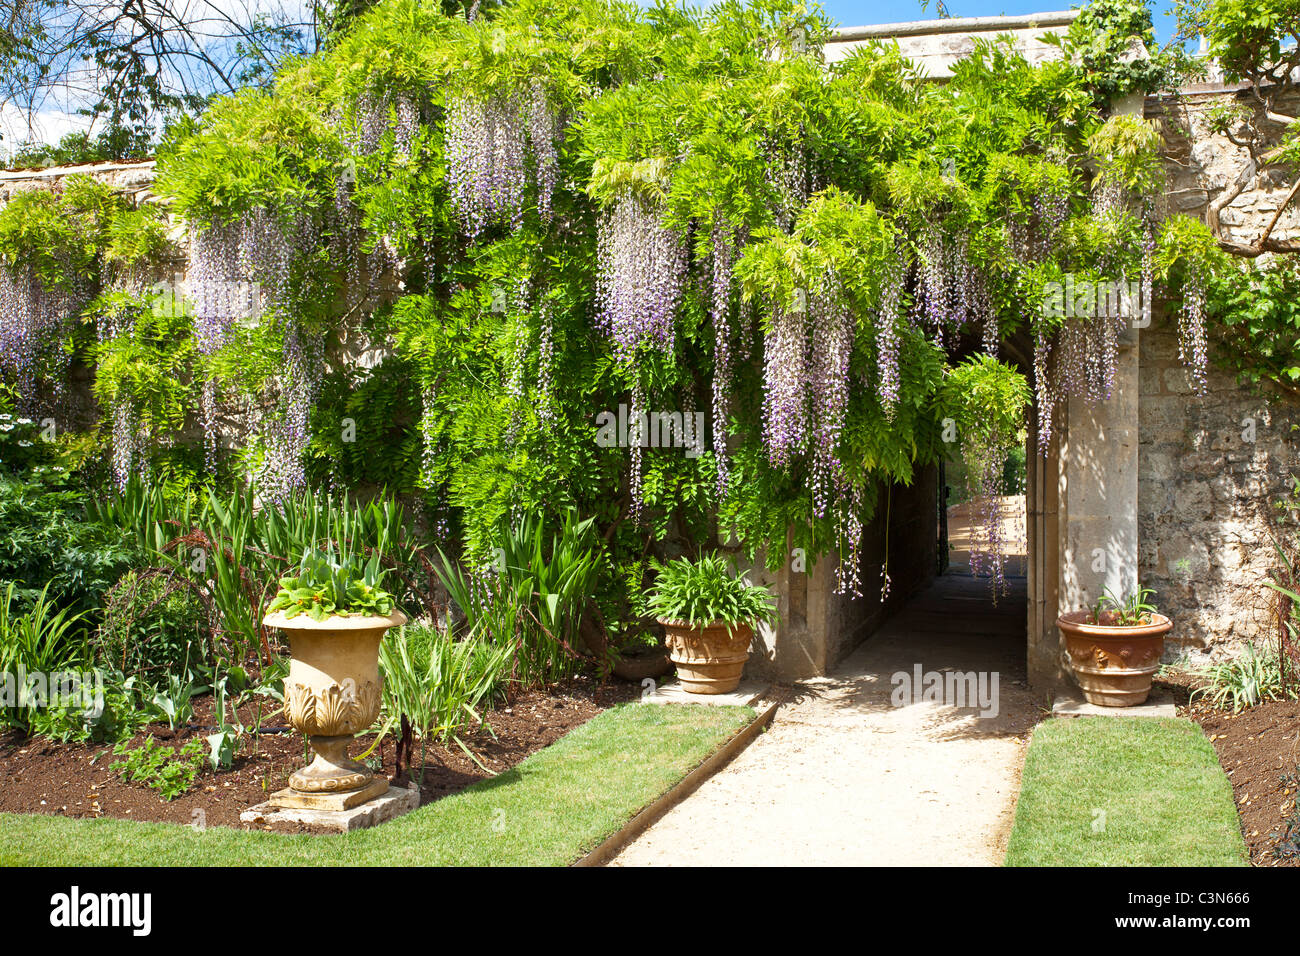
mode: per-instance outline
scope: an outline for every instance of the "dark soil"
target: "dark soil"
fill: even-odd
[[[1300,866],[1300,855],[1286,853],[1300,841],[1300,809],[1297,805],[1297,791],[1300,787],[1300,701],[1268,701],[1234,714],[1229,710],[1218,710],[1200,698],[1189,700],[1189,692],[1196,679],[1183,675],[1171,675],[1159,682],[1175,693],[1179,715],[1197,721],[1216,750],[1219,761],[1231,781],[1242,830],[1254,866]]]
[[[238,714],[246,727],[260,726],[263,732],[242,738],[232,768],[214,773],[206,768],[189,791],[169,802],[144,784],[128,783],[108,767],[117,760],[111,746],[62,744],[42,738],[20,738],[11,733],[0,737],[0,812],[46,813],[83,818],[109,817],[190,824],[200,820],[207,826],[243,827],[238,814],[286,785],[289,772],[303,765],[304,737],[288,729],[274,702],[263,703],[259,719],[257,702],[242,705]],[[468,748],[493,774],[508,769],[611,706],[637,697],[638,685],[615,681],[602,684],[591,678],[577,677],[547,691],[520,691],[513,701],[483,715],[492,733],[479,726],[461,736]],[[421,795],[422,806],[491,776],[453,742],[447,746],[430,744],[425,755]],[[150,736],[177,749],[212,732],[213,703],[210,697],[195,702],[196,717],[188,730],[172,731],[164,724],[147,727],[128,745],[134,747]],[[375,751],[385,775],[394,779],[396,735],[390,734]],[[374,734],[359,737],[349,752],[356,759],[372,745]],[[417,740],[411,776],[420,778],[421,754]]]

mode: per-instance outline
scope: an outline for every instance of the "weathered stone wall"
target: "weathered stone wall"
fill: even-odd
[[[1060,11],[1031,14],[1021,17],[998,16],[957,18],[839,29],[824,49],[827,62],[841,61],[853,51],[874,42],[897,43],[902,54],[917,65],[923,76],[933,79],[951,78],[953,65],[974,51],[977,40],[991,41],[999,37],[1009,36],[1015,49],[1033,64],[1060,57],[1060,48],[1043,41],[1042,36],[1047,33],[1064,34],[1079,11]]]
[[[0,171],[0,203],[7,203],[16,193],[33,189],[51,189],[62,179],[75,174],[87,175],[110,186],[140,202],[152,198],[151,188],[154,180],[155,164],[153,160],[138,161],[106,162],[79,166],[68,166],[37,169]]]
[[[1300,422],[1300,402],[1274,389],[1268,397],[1238,385],[1232,375],[1211,367],[1207,395],[1195,395],[1178,353],[1177,316],[1158,302],[1151,328],[1140,331],[1139,422],[1139,573],[1143,584],[1155,589],[1160,606],[1172,616],[1179,643],[1167,648],[1167,659],[1186,653],[1192,658],[1219,658],[1269,634],[1266,613],[1270,593],[1262,584],[1279,560],[1273,546],[1278,502],[1289,496],[1292,475],[1300,474],[1295,426]],[[1161,124],[1169,186],[1164,202],[1165,211],[1204,217],[1210,203],[1235,181],[1248,160],[1247,151],[1209,129],[1209,113],[1215,106],[1248,94],[1237,88],[1196,90],[1171,100],[1148,99],[1147,116]],[[1236,198],[1220,215],[1226,238],[1239,242],[1254,242],[1284,201],[1290,185],[1287,172],[1279,170]],[[1292,206],[1284,210],[1272,234],[1283,239],[1300,234],[1300,207]],[[1293,113],[1300,103],[1289,103],[1285,111]]]
[[[1293,428],[1300,419],[1295,403],[1269,403],[1236,385],[1233,376],[1212,369],[1206,396],[1195,396],[1178,355],[1176,323],[1163,314],[1141,333],[1139,525],[1141,581],[1156,590],[1159,604],[1173,618],[1181,646],[1171,645],[1166,655],[1219,656],[1241,642],[1263,636],[1268,592],[1261,584],[1278,561],[1271,535],[1276,515],[1275,502],[1285,496],[1297,461]]]

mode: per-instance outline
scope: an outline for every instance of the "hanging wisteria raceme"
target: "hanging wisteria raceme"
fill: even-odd
[[[1120,212],[1127,208],[1129,200],[1128,192],[1123,183],[1114,178],[1103,174],[1099,176],[1094,186],[1092,197],[1092,203],[1093,215],[1100,217]]]
[[[963,451],[969,474],[973,480],[976,513],[973,525],[981,528],[983,533],[972,537],[970,552],[970,568],[973,575],[991,577],[993,598],[1006,593],[1005,565],[1008,541],[1006,537],[1001,493],[1005,448],[975,448],[967,446]]]
[[[597,288],[599,308],[598,323],[611,339],[618,359],[629,362],[641,346],[671,352],[675,337],[675,315],[682,295],[687,263],[686,246],[678,232],[662,224],[663,205],[627,188],[601,216],[598,225],[598,265]]]
[[[1206,283],[1203,275],[1198,272],[1189,270],[1183,289],[1183,303],[1179,313],[1179,356],[1187,370],[1194,391],[1199,395],[1205,395],[1208,388],[1207,372],[1208,366],[1208,345],[1206,327]]]
[[[449,105],[446,118],[446,152],[447,174],[452,202],[463,229],[473,239],[489,226],[502,225],[517,228],[523,215],[528,179],[525,158],[527,141],[525,112],[516,98],[500,95],[485,98],[466,94],[453,99]]]
[[[539,314],[538,375],[537,382],[538,404],[538,416],[544,422],[551,421],[555,416],[554,377],[555,369],[555,350],[554,331],[555,306],[548,298],[540,304]]]
[[[1000,355],[1000,324],[988,285],[988,281],[983,272],[977,272],[975,289],[973,295],[977,314],[982,316],[981,326],[982,334],[981,347],[986,354],[996,357]]]
[[[1055,407],[1059,399],[1059,394],[1055,387],[1053,363],[1055,356],[1050,335],[1041,329],[1035,329],[1034,334],[1034,359],[1033,363],[1034,377],[1035,402],[1038,418],[1037,440],[1039,453],[1042,457],[1047,455],[1053,433]]]
[[[216,474],[220,449],[217,418],[218,408],[217,383],[212,379],[207,379],[202,384],[200,395],[200,419],[204,435],[203,440],[205,469],[210,476]]]
[[[764,342],[764,437],[770,463],[777,467],[786,467],[803,450],[808,426],[807,387],[809,376],[807,313],[788,306],[777,306],[772,311],[771,323]]]
[[[1048,260],[1052,254],[1054,241],[1069,212],[1069,202],[1068,195],[1062,191],[1053,190],[1043,194],[1035,194],[1031,199],[1031,205],[1036,222],[1035,243],[1037,258],[1041,260]]]
[[[255,289],[243,272],[240,252],[244,226],[242,219],[227,223],[192,223],[189,232],[190,247],[188,282],[188,297],[193,306],[195,343],[200,354],[209,355],[220,349],[227,341],[235,321],[255,312]]]
[[[0,362],[12,368],[23,412],[33,417],[56,411],[62,398],[70,356],[59,344],[59,335],[65,323],[85,305],[90,293],[84,282],[74,279],[71,290],[47,288],[29,266],[15,269],[0,263]],[[44,389],[37,388],[37,382],[43,359],[49,376]],[[64,270],[64,275],[75,276],[75,271],[69,267]]]
[[[437,434],[437,427],[442,417],[436,406],[437,396],[434,386],[430,385],[421,392],[422,410],[419,424],[422,442],[421,466],[417,485],[427,492],[421,499],[430,531],[436,540],[445,541],[451,538],[451,528],[444,494],[439,490],[435,471],[440,449]],[[431,501],[429,492],[437,492],[436,501]]]
[[[531,330],[525,313],[517,313],[512,323],[513,345],[505,389],[511,400],[511,418],[506,437],[506,445],[509,449],[515,445],[522,422],[521,410],[527,398],[527,390],[525,385],[528,357],[531,351]]]
[[[543,86],[536,81],[531,85],[527,108],[528,135],[534,161],[534,180],[537,196],[537,208],[542,219],[548,222],[551,218],[554,194],[559,180],[559,146],[563,133],[563,119],[552,105]]]
[[[727,426],[731,392],[734,386],[734,372],[732,350],[731,304],[733,287],[733,272],[738,250],[735,231],[719,214],[715,214],[711,231],[710,288],[709,292],[710,318],[715,334],[714,374],[712,385],[712,425],[717,473],[717,490],[720,498],[726,495],[729,477],[729,460],[727,446]]]
[[[310,438],[308,425],[311,410],[314,406],[324,372],[324,345],[322,336],[308,332],[299,323],[289,321],[284,330],[284,373],[281,379],[281,392],[278,413],[263,421],[263,466],[259,475],[263,495],[270,501],[283,502],[307,486],[302,458]]]
[[[141,453],[141,443],[131,410],[127,401],[119,400],[114,406],[112,412],[112,438],[111,465],[116,487],[120,490],[125,489],[136,468],[137,462],[143,463],[144,457]]]
[[[1113,393],[1117,363],[1120,330],[1124,323],[1124,318],[1106,314],[1090,316],[1075,316],[1063,324],[1058,334],[1058,356],[1055,368],[1057,378],[1055,389],[1058,395],[1084,397],[1093,405],[1107,401]]]
[[[884,261],[881,277],[880,302],[877,316],[876,337],[878,382],[877,387],[878,399],[886,417],[892,419],[899,398],[900,380],[900,340],[898,326],[903,311],[902,304],[904,273],[904,264],[902,244],[896,243],[894,253]]]
[[[319,240],[312,218],[300,212],[291,215],[288,227],[266,209],[258,207],[228,222],[191,223],[188,292],[194,309],[196,346],[201,355],[212,355],[228,343],[237,321],[256,319],[267,313],[282,315],[292,310],[291,269],[298,258]],[[318,347],[301,347],[296,326],[286,337],[286,390],[282,395],[282,415],[280,420],[264,423],[269,453],[263,470],[270,495],[282,497],[301,484],[301,464],[288,461],[306,447],[306,421],[321,373]],[[219,447],[216,432],[217,399],[215,383],[205,382],[201,395],[201,412],[205,433],[205,459],[209,468],[214,468]]]
[[[861,597],[861,548],[864,528],[863,519],[864,502],[862,489],[854,483],[845,481],[841,488],[839,505],[835,514],[836,536],[841,556],[836,568],[836,582],[835,593],[855,597]],[[882,599],[888,588],[888,574],[883,579]]]
[[[828,515],[839,499],[846,483],[839,452],[840,435],[848,408],[850,359],[853,346],[853,316],[844,302],[839,278],[831,274],[826,278],[824,287],[808,298],[813,340],[809,351],[807,384],[812,412],[813,431],[812,440],[811,482],[815,515],[820,518]]]
[[[950,277],[948,269],[951,258],[946,248],[947,244],[941,230],[928,226],[923,232],[918,245],[916,293],[913,302],[913,324],[933,335],[937,343],[943,348],[953,295],[950,291]]]
[[[1141,328],[1148,328],[1151,324],[1154,286],[1154,259],[1156,244],[1156,214],[1153,202],[1148,199],[1143,202],[1141,215],[1143,232],[1141,271]]]
[[[812,189],[805,146],[799,141],[774,140],[765,137],[760,144],[765,161],[765,179],[776,195],[776,201],[771,210],[779,228],[786,233],[791,232],[800,212],[808,202]]]
[[[628,412],[629,420],[627,440],[630,446],[630,492],[631,504],[630,513],[634,523],[640,524],[644,517],[643,486],[643,454],[642,443],[646,437],[642,431],[642,415],[646,410],[646,403],[644,387],[639,380],[633,385]]]
[[[841,433],[848,407],[855,320],[837,276],[829,273],[811,294],[797,293],[790,304],[774,308],[764,343],[764,439],[771,465],[784,468],[808,454],[814,516],[833,519],[841,561],[837,568],[837,592],[860,596],[860,551],[862,532],[862,490],[848,478],[840,454]]]
[[[239,263],[242,273],[256,284],[262,312],[284,314],[292,307],[291,270],[295,261],[320,244],[321,239],[310,217],[300,212],[292,213],[287,227],[273,214],[262,207],[255,207],[242,221],[239,250]]]
[[[406,93],[392,93],[376,91],[368,91],[357,98],[355,106],[356,134],[347,133],[344,140],[357,152],[368,156],[376,151],[389,131],[393,132],[395,150],[402,155],[411,156],[412,146],[420,125],[420,109],[415,99]]]

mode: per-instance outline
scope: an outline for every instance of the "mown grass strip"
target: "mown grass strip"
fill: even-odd
[[[1037,726],[1030,745],[1005,863],[1009,866],[1242,866],[1249,862],[1235,809],[1231,785],[1219,764],[1212,746],[1195,723],[1186,720],[1104,717],[1054,719]]]
[[[113,819],[81,820],[45,815],[0,814],[0,865],[190,866],[445,865],[567,865],[581,857],[691,771],[756,715],[747,707],[627,704],[606,711],[509,771],[377,828],[339,836],[284,835],[213,828],[201,832],[180,825],[140,823]]]

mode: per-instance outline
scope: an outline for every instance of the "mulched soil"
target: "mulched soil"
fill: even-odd
[[[240,718],[247,727],[260,726],[264,733],[242,740],[232,768],[215,773],[205,770],[190,791],[169,802],[143,784],[128,783],[108,768],[116,759],[111,746],[62,744],[39,738],[20,738],[11,733],[0,737],[0,812],[37,812],[84,818],[108,817],[189,824],[201,819],[208,826],[245,827],[238,814],[286,785],[289,773],[303,764],[305,741],[297,732],[267,732],[286,725],[274,702],[263,703],[260,720],[256,701],[240,707]],[[603,684],[590,677],[576,677],[546,691],[519,692],[511,702],[483,715],[492,732],[480,727],[462,735],[466,744],[494,774],[510,768],[611,706],[637,697],[639,686],[615,680]],[[421,790],[421,805],[451,794],[491,775],[453,744],[428,746]],[[212,732],[213,703],[210,697],[195,701],[196,716],[189,729],[172,732],[165,724],[148,727],[130,744],[134,748],[146,735],[177,749]],[[386,776],[395,777],[395,735],[390,734],[376,751]],[[370,735],[358,738],[349,751],[354,758],[365,752],[375,739]],[[421,756],[417,740],[411,776],[419,778]]]
[[[1179,715],[1198,722],[1215,748],[1220,762],[1232,784],[1241,826],[1253,866],[1300,866],[1300,856],[1279,856],[1291,825],[1300,830],[1297,794],[1300,783],[1300,701],[1268,701],[1237,713],[1216,709],[1202,699],[1190,700],[1190,691],[1197,679],[1188,674],[1166,674],[1157,682],[1174,692]],[[1296,840],[1300,842],[1300,832],[1292,831]]]

